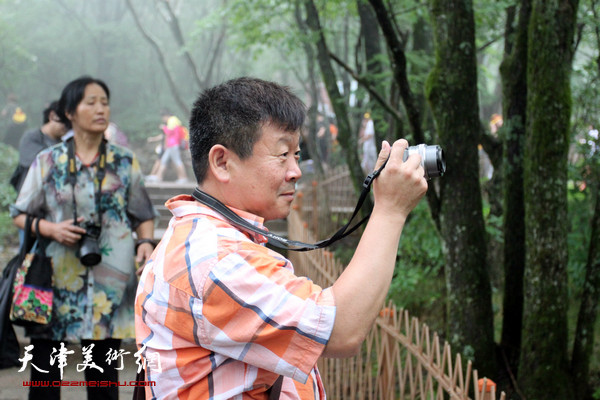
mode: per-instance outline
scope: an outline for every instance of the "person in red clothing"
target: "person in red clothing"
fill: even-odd
[[[146,179],[150,181],[162,181],[165,171],[171,161],[174,165],[177,173],[177,182],[182,183],[187,182],[187,175],[181,155],[181,147],[186,141],[186,131],[179,118],[166,111],[162,111],[162,123],[160,127],[164,135],[163,150],[161,155],[160,162],[155,174],[148,176]]]

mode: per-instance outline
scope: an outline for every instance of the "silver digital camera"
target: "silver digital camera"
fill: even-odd
[[[418,144],[420,145],[411,146],[406,149],[403,156],[403,162],[411,155],[417,153],[421,155],[421,165],[425,171],[424,175],[426,179],[429,179],[442,176],[446,170],[446,165],[443,150],[439,145],[434,145]]]

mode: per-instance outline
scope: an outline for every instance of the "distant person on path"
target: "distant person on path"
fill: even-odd
[[[376,164],[380,166],[389,158],[386,166],[373,183],[374,209],[352,259],[333,286],[323,289],[307,278],[295,275],[293,265],[282,255],[266,247],[266,237],[232,223],[219,210],[218,203],[256,227],[264,229],[264,221],[285,218],[289,213],[301,171],[299,167],[300,135],[305,117],[305,105],[290,90],[275,83],[252,78],[238,78],[204,91],[193,106],[190,123],[190,148],[198,189],[193,195],[180,195],[166,202],[174,217],[142,273],[136,297],[136,342],[146,360],[160,360],[160,368],[146,366],[146,379],[157,384],[146,388],[146,398],[168,399],[324,399],[325,391],[316,363],[320,357],[349,357],[358,353],[384,303],[394,271],[398,244],[407,216],[425,194],[428,187],[418,153],[403,162],[403,154],[408,145],[405,139],[391,145],[384,141]]]
[[[375,140],[375,132],[373,120],[371,118],[370,113],[366,112],[364,115],[361,126],[359,137],[359,144],[361,145],[362,153],[361,165],[363,172],[367,175],[371,173],[374,169],[377,158],[377,152]]]
[[[488,154],[483,147],[483,146],[480,142],[478,145],[479,173],[480,179],[491,180],[494,174],[494,167]],[[503,118],[501,114],[493,113],[490,119],[489,125],[490,129],[490,133],[494,138],[498,138],[499,131],[503,125]]]
[[[152,136],[147,138],[147,143],[158,143],[155,147],[154,152],[157,156],[157,158],[153,164],[150,174],[146,178],[146,182],[154,182],[159,180],[157,174],[160,168],[162,155],[164,154],[164,149],[165,135],[161,128],[159,135]]]
[[[495,113],[494,112],[491,117],[489,125],[490,125],[490,132],[495,138],[496,136],[497,138],[499,129],[502,128],[503,124],[503,119],[502,115]]]
[[[160,160],[160,164],[156,172],[147,177],[148,181],[162,181],[167,167],[172,162],[176,168],[177,176],[177,183],[183,183],[187,182],[187,176],[181,154],[181,147],[186,141],[186,132],[180,120],[175,116],[164,110],[162,116],[163,123],[160,127],[164,134],[163,151]]]
[[[6,105],[0,112],[0,117],[9,122],[6,126],[3,138],[4,143],[18,150],[19,144],[27,125],[27,116],[22,107],[18,104],[16,95],[12,93],[8,96]]]
[[[143,184],[143,179],[137,159],[132,151],[105,141],[104,134],[110,119],[109,89],[103,81],[85,76],[66,84],[59,101],[58,114],[72,134],[70,138],[39,153],[32,164],[16,201],[11,210],[15,225],[23,230],[27,214],[34,216],[33,233],[47,242],[46,255],[52,258],[54,291],[52,320],[48,326],[25,329],[31,340],[31,363],[31,381],[60,381],[59,363],[51,360],[54,350],[61,348],[61,343],[78,343],[90,350],[93,363],[102,369],[85,368],[84,374],[86,381],[114,382],[108,387],[87,387],[88,399],[118,399],[118,368],[106,357],[109,351],[119,351],[122,339],[134,337],[133,314],[134,291],[137,284],[136,264],[148,259],[153,251],[154,209]],[[60,399],[60,387],[32,387],[29,393],[29,399]]]
[[[10,182],[18,193],[26,176],[28,170],[36,155],[42,150],[60,142],[61,138],[67,131],[65,125],[60,119],[57,113],[58,105],[58,101],[53,101],[43,110],[43,124],[40,128],[28,131],[23,136],[19,144],[19,163],[12,176]]]
[[[316,126],[317,130],[316,137],[318,150],[320,154],[324,169],[327,169],[329,166],[329,160],[331,148],[331,135],[329,131],[328,126],[323,115],[319,113],[317,116]]]

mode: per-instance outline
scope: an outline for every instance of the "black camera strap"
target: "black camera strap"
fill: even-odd
[[[378,176],[385,165],[369,174],[364,181],[362,191],[353,213],[348,222],[333,235],[328,239],[312,244],[287,239],[255,226],[237,214],[220,201],[206,193],[196,188],[192,194],[192,197],[199,202],[207,206],[225,217],[231,223],[239,228],[251,231],[257,233],[266,237],[271,245],[283,249],[295,251],[308,251],[326,247],[339,240],[349,235],[369,219],[370,213],[353,226],[349,227],[358,213],[370,191],[373,180]]]
[[[100,199],[102,185],[106,172],[106,140],[103,138],[100,145],[99,154],[94,181],[95,194],[94,196],[96,212],[98,216],[98,226],[101,225],[102,212],[103,212]],[[68,181],[72,187],[73,215],[74,223],[77,224],[77,206],[76,201],[75,188],[77,181],[77,173],[74,144],[74,138],[72,137],[67,140],[68,162]]]

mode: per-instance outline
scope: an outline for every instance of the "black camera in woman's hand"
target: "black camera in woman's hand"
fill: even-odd
[[[90,267],[97,265],[101,260],[101,252],[99,244],[99,238],[101,230],[101,227],[91,222],[85,222],[82,226],[86,231],[80,240],[77,255],[83,265]]]

